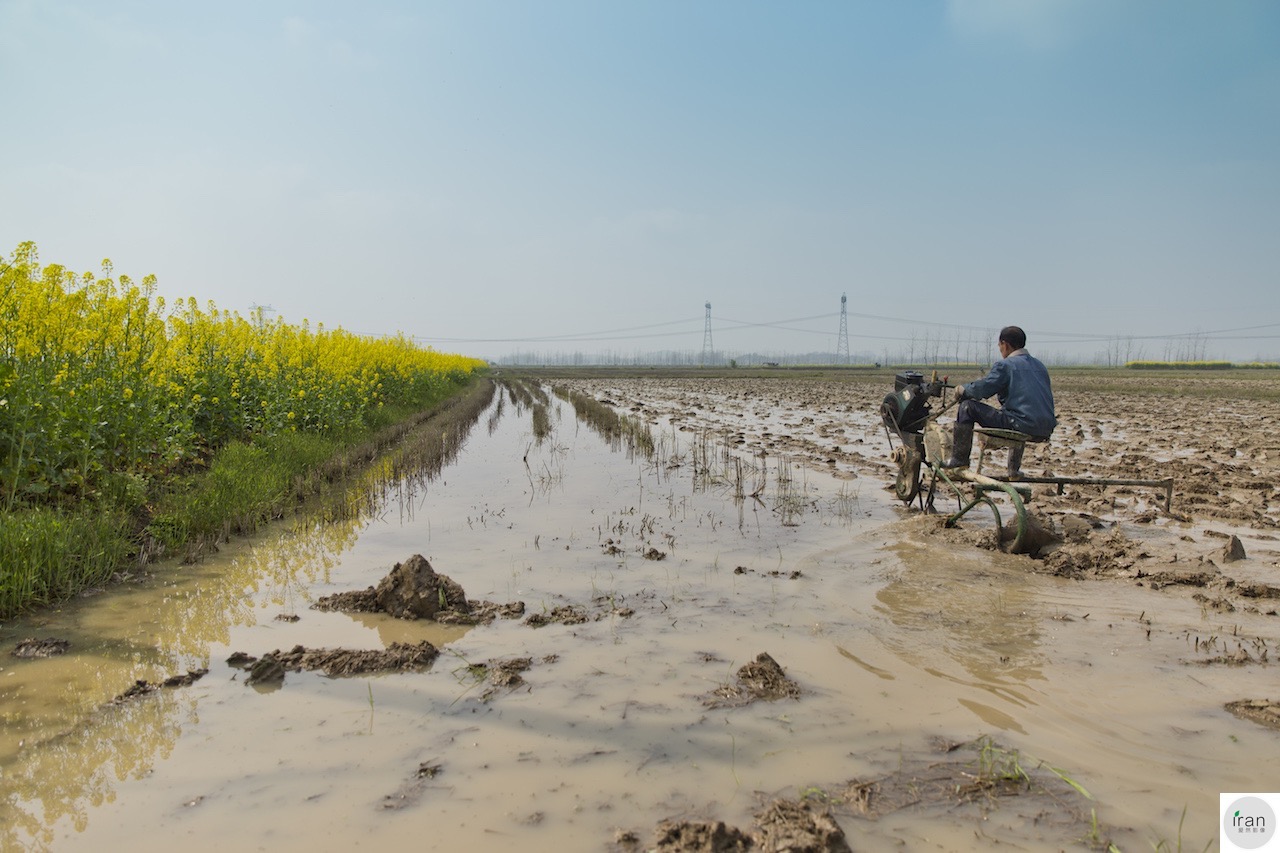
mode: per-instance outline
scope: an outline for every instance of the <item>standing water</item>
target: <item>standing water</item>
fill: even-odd
[[[836,480],[777,458],[740,460],[699,435],[659,429],[652,457],[630,453],[578,423],[569,404],[552,399],[550,435],[535,439],[529,409],[499,397],[450,465],[435,477],[380,488],[372,510],[343,523],[307,519],[231,545],[196,566],[157,565],[153,577],[3,626],[4,649],[29,636],[69,640],[64,656],[0,661],[0,849],[201,850],[471,849],[598,850],[648,842],[661,819],[721,820],[746,830],[765,801],[777,796],[832,807],[852,847],[954,850],[1090,848],[1108,838],[1122,848],[1202,849],[1217,833],[1217,791],[1251,790],[1280,756],[1274,734],[1222,711],[1239,673],[1184,666],[1186,634],[1219,630],[1193,601],[1163,599],[1154,631],[1150,590],[1088,584],[1028,573],[1024,559],[942,546],[898,517],[877,482]],[[370,587],[414,553],[461,585],[470,601],[525,602],[525,617],[469,628],[311,609],[320,596]],[[250,686],[228,657],[304,647],[370,649],[425,639],[443,651],[430,670],[341,678],[291,671],[279,687]],[[801,690],[799,697],[726,705],[739,669],[766,651]],[[512,684],[496,687],[479,665],[526,658],[529,665]],[[204,669],[193,682],[118,700],[132,685]],[[534,627],[525,619],[571,606],[587,620]],[[1031,795],[1031,779],[1062,782],[1054,796]],[[891,804],[855,794],[877,779]]]

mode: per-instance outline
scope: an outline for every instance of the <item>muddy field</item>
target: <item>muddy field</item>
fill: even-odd
[[[351,496],[375,508],[349,523],[306,518],[225,548],[198,566],[164,566],[61,608],[0,627],[0,849],[463,849],[671,850],[886,849],[1202,849],[1217,838],[1218,792],[1280,789],[1280,695],[1271,660],[1280,632],[1280,406],[1251,377],[1095,379],[1056,379],[1061,424],[1050,445],[1027,450],[1026,473],[1176,480],[1171,510],[1157,488],[1037,485],[1031,508],[1046,536],[1036,556],[1000,554],[991,518],[975,511],[955,529],[892,498],[889,446],[877,412],[886,385],[815,377],[651,377],[553,378],[503,391],[440,476],[387,483],[374,473]],[[652,455],[582,424],[552,385],[586,394],[651,425]]]

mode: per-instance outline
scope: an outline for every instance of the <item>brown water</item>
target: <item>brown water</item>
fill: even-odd
[[[1028,573],[1025,560],[938,544],[887,500],[878,481],[839,479],[772,458],[761,500],[735,500],[730,486],[693,477],[691,434],[665,430],[656,463],[612,450],[557,401],[554,438],[535,444],[528,416],[507,403],[505,418],[475,430],[455,463],[433,482],[387,493],[377,513],[347,524],[295,523],[233,545],[198,566],[159,565],[154,580],[114,590],[0,629],[0,649],[28,636],[68,638],[72,651],[61,658],[0,660],[0,849],[201,850],[473,849],[602,850],[625,828],[646,839],[662,817],[715,817],[746,828],[763,795],[798,797],[801,791],[881,776],[934,754],[934,741],[992,736],[1030,767],[1046,761],[1089,790],[1101,831],[1124,849],[1201,848],[1217,837],[1218,791],[1280,789],[1280,737],[1223,711],[1224,701],[1275,693],[1269,668],[1188,667],[1191,636],[1275,636],[1275,618],[1207,612],[1188,597],[1119,584],[1085,583]],[[467,630],[308,609],[319,595],[369,586],[414,552],[462,585],[471,599],[525,602],[530,613],[575,603],[602,617],[587,624],[534,629],[513,620]],[[840,817],[853,849],[990,849],[1057,850],[1083,837],[1036,825],[1035,805],[1012,798],[991,809],[905,809],[877,820]],[[445,649],[430,672],[341,679],[291,672],[277,691],[249,688],[225,660],[235,650],[256,655],[293,646],[367,648],[424,638]],[[764,650],[806,691],[800,699],[708,710],[702,699]],[[525,685],[485,700],[466,664],[531,656]],[[110,706],[136,679],[157,680],[198,666],[210,669],[197,683]],[[418,778],[422,765],[439,766],[437,776]]]

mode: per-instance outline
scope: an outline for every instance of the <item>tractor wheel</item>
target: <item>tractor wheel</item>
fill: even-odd
[[[897,464],[897,472],[895,480],[895,493],[900,500],[907,504],[911,503],[919,493],[921,484],[920,475],[921,464],[922,460],[918,452],[907,447],[901,446],[893,450],[892,460]]]

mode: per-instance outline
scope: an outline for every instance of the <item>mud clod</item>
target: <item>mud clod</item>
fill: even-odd
[[[428,619],[444,624],[468,625],[487,624],[497,618],[518,618],[524,614],[525,604],[520,601],[502,604],[486,601],[475,604],[468,601],[462,587],[447,576],[436,573],[428,561],[420,555],[415,555],[398,564],[375,587],[320,597],[313,607],[323,611],[356,612],[383,612],[400,619]]]
[[[752,849],[751,838],[736,828],[726,825],[723,821],[705,822],[683,821],[663,821],[656,830],[653,843],[649,849],[664,853],[743,853]]]
[[[64,639],[54,638],[39,639],[27,638],[18,643],[12,651],[12,655],[19,658],[45,658],[65,654],[70,647],[70,642]]]
[[[772,701],[784,698],[798,698],[801,693],[799,685],[787,677],[779,664],[765,651],[757,656],[756,660],[741,667],[737,672],[738,683],[717,687],[703,703],[708,707],[738,707],[760,700]]]
[[[134,685],[113,699],[111,704],[121,704],[128,701],[163,689],[189,686],[207,674],[207,669],[191,670],[184,674],[172,676],[160,682],[150,682],[143,680],[136,681]]]
[[[1087,542],[1092,535],[1094,527],[1089,521],[1077,515],[1064,515],[1061,520],[1064,541],[1072,543],[1080,543]]]
[[[815,853],[848,853],[851,849],[842,830],[826,808],[816,812],[809,801],[797,801],[778,799],[769,804],[764,810],[754,815],[757,831],[753,836],[759,851],[789,851]]]
[[[376,587],[322,597],[315,605],[316,609],[354,612],[385,612],[397,618],[412,619],[435,619],[443,610],[466,614],[471,611],[462,587],[447,576],[437,574],[425,558],[415,554],[402,563],[397,563],[388,575],[382,579]]]
[[[283,683],[286,671],[282,663],[272,654],[267,654],[252,663],[245,681],[249,685],[279,685]]]
[[[585,624],[589,619],[583,608],[571,605],[564,605],[545,613],[535,613],[525,619],[525,624],[531,627],[541,627],[548,624],[557,623],[568,625]]]
[[[1238,536],[1232,535],[1224,548],[1221,559],[1224,564],[1246,559],[1246,552]]]
[[[722,821],[665,820],[656,827],[653,843],[644,849],[673,853],[691,851],[698,853],[737,853],[741,851],[758,851],[762,853],[850,853],[851,849],[843,832],[826,807],[816,811],[810,802],[775,799],[754,816],[754,831],[749,834]],[[638,845],[638,838],[633,832],[616,836],[615,843],[633,849]]]
[[[1028,511],[1026,515],[1026,528],[1022,544],[1017,553],[1037,556],[1063,541],[1063,537],[1054,530],[1051,522],[1041,519]],[[1013,542],[1017,535],[1016,521],[1011,520],[1004,527],[1001,533],[1001,541]]]
[[[1230,702],[1225,705],[1225,709],[1240,718],[1249,720],[1273,729],[1280,730],[1280,702],[1267,699],[1247,699]]]
[[[242,652],[235,652],[228,660],[234,666],[250,666],[246,684],[270,685],[282,683],[285,672],[308,671],[320,671],[331,677],[338,677],[380,672],[420,671],[429,668],[440,653],[430,642],[423,641],[417,644],[393,643],[384,650],[309,649],[299,645],[288,651],[275,650],[257,658]]]
[[[521,674],[532,666],[531,658],[523,657],[504,660],[490,661],[488,665],[489,673],[489,678],[493,685],[500,687],[513,688],[525,683]]]

